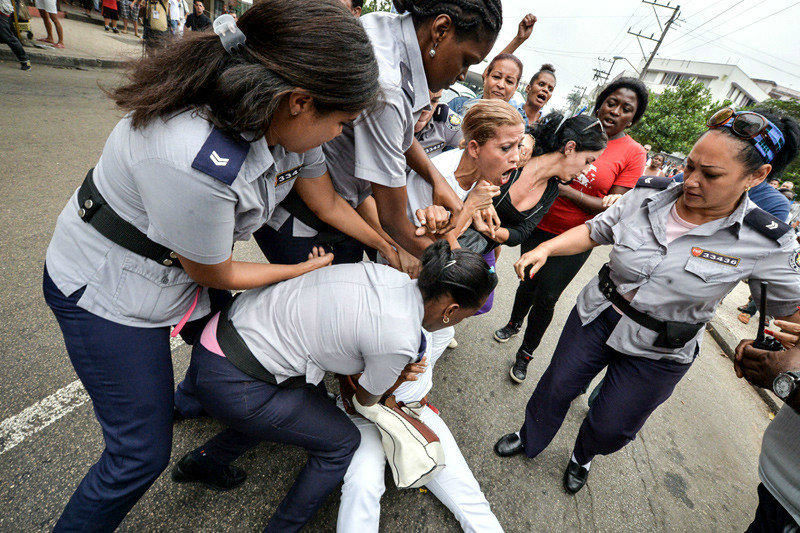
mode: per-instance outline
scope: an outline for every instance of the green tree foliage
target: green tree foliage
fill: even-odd
[[[362,9],[362,15],[365,14],[376,11],[391,11],[392,4],[390,0],[365,0]]]
[[[629,132],[640,144],[650,144],[654,150],[669,153],[677,152],[688,154],[695,141],[705,129],[705,122],[712,113],[728,103],[716,103],[712,100],[710,92],[702,83],[684,80],[675,87],[669,87],[660,96],[650,92],[650,101],[644,117]]]
[[[576,88],[571,91],[566,98],[567,102],[567,110],[579,110],[582,100],[582,94],[581,90]]]
[[[761,103],[755,104],[750,108],[766,109],[780,115],[786,114],[792,117],[800,123],[800,101],[783,101],[774,99],[770,99]],[[788,181],[792,181],[796,187],[800,185],[800,158],[796,158],[786,169],[781,177],[782,180]]]

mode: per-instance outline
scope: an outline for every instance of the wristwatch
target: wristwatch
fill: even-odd
[[[775,394],[784,401],[788,401],[799,388],[800,390],[800,370],[796,371],[789,371],[780,373],[774,380],[772,387]]]

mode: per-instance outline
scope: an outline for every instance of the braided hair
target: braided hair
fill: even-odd
[[[496,39],[502,25],[502,6],[500,0],[392,0],[398,13],[410,13],[416,27],[430,19],[442,14],[449,15],[454,25],[456,33],[461,39],[467,36],[479,38],[475,40]]]

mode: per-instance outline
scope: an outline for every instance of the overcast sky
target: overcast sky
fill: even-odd
[[[586,86],[590,89],[598,82],[592,80],[594,67],[607,70],[608,64],[600,64],[598,57],[624,56],[637,67],[643,56],[636,38],[626,33],[629,27],[647,36],[654,33],[657,39],[661,32],[652,7],[637,0],[569,0],[561,2],[537,2],[529,0],[503,0],[504,25],[490,58],[501,50],[515,34],[520,19],[529,11],[538,17],[532,37],[516,53],[525,65],[525,81],[544,62],[554,63],[557,73],[557,87],[549,107],[558,108],[575,85]],[[656,57],[672,59],[686,59],[737,64],[750,78],[771,79],[781,84],[800,91],[800,0],[685,0],[681,6],[679,22],[672,26]],[[611,78],[629,66],[625,61],[617,61]],[[671,10],[656,8],[663,25],[669,17]],[[656,43],[642,39],[645,53],[649,54]]]

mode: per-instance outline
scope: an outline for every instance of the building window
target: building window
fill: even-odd
[[[662,82],[663,85],[672,86],[677,85],[680,80],[681,76],[676,73],[665,73],[664,78]]]

